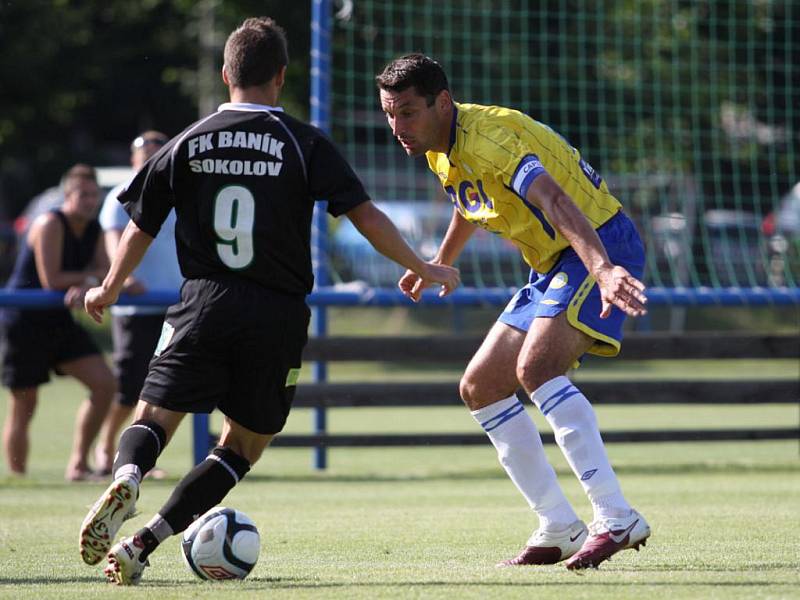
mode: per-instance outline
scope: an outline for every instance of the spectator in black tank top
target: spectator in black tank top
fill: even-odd
[[[49,381],[51,369],[60,375],[72,375],[88,388],[89,396],[79,408],[76,420],[73,445],[65,475],[71,481],[86,479],[90,473],[87,457],[115,391],[116,383],[98,348],[87,332],[74,321],[68,309],[82,306],[86,291],[104,277],[109,265],[96,217],[100,199],[94,169],[85,165],[76,165],[67,172],[63,182],[65,199],[62,207],[42,215],[32,224],[7,287],[14,289],[65,290],[64,308],[40,310],[6,309],[0,319],[0,331],[3,385],[9,388],[11,398],[3,432],[4,453],[9,473],[16,475],[25,475],[29,445],[29,425],[37,404],[38,386]]]

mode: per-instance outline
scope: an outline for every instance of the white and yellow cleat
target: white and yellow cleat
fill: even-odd
[[[139,559],[144,549],[144,545],[139,537],[135,535],[121,540],[113,546],[107,555],[108,566],[104,569],[104,573],[110,582],[119,585],[138,585],[145,567],[149,566],[149,561]]]
[[[133,516],[135,512],[135,504],[138,497],[138,484],[134,478],[121,478],[111,483],[91,508],[82,524],[79,539],[80,554],[85,564],[94,565],[101,561],[109,551],[115,537],[123,522]]]

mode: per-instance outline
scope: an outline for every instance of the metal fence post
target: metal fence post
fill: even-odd
[[[330,100],[329,98],[331,58],[331,0],[312,0],[311,43],[311,87],[310,110],[312,124],[327,132],[330,128],[329,111]],[[312,256],[314,267],[315,280],[318,287],[328,285],[330,280],[327,265],[327,218],[324,203],[318,202],[315,208],[314,217]],[[327,334],[327,308],[323,305],[319,305],[314,308],[312,328],[313,335],[319,337]],[[327,416],[325,407],[316,407],[314,411],[314,434],[324,435],[327,428]],[[317,470],[325,469],[327,465],[327,451],[325,445],[316,445],[314,456],[314,465]],[[318,360],[314,365],[313,377],[315,382],[324,382],[327,378],[327,364]]]

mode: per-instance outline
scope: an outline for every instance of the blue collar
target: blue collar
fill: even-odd
[[[451,124],[450,133],[449,146],[447,154],[449,155],[456,141],[457,121],[458,110],[454,102],[453,105],[453,114]]]

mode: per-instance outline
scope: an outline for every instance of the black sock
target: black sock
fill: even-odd
[[[152,551],[156,549],[160,543],[153,533],[149,528],[146,527],[139,530],[134,537],[138,536],[143,544],[144,548],[139,557],[139,561],[143,563]]]
[[[246,459],[225,447],[215,447],[207,458],[186,475],[179,483],[166,503],[158,512],[176,534],[183,531],[198,517],[219,503],[227,494],[249,471],[250,465]]]
[[[123,431],[120,440],[117,454],[114,461],[112,473],[116,476],[117,469],[125,465],[133,464],[139,468],[142,477],[155,466],[158,457],[166,444],[166,432],[159,424],[151,420],[140,420],[133,423]]]

